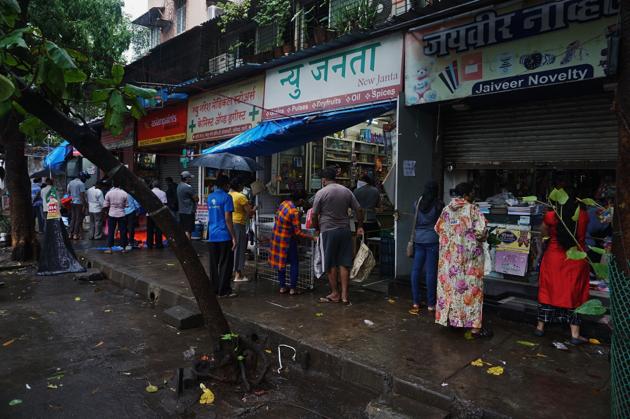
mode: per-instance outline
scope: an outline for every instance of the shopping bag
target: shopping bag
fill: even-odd
[[[364,239],[362,239],[360,247],[356,255],[354,260],[352,269],[350,273],[350,279],[355,282],[363,282],[370,274],[376,263],[375,259],[370,249],[365,243]]]
[[[313,208],[311,208],[307,211],[306,215],[306,219],[305,228],[308,229],[312,229],[313,227]]]
[[[318,237],[315,243],[313,250],[313,263],[314,275],[316,279],[320,279],[325,273],[324,267],[323,246],[322,242],[321,237]]]

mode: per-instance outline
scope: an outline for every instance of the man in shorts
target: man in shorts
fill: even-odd
[[[316,230],[320,231],[323,249],[324,268],[328,276],[331,292],[328,296],[320,298],[320,302],[329,303],[339,303],[350,304],[348,297],[349,274],[353,263],[353,256],[352,233],[350,227],[351,218],[348,210],[353,210],[358,221],[357,226],[357,235],[363,235],[363,212],[357,199],[349,189],[342,185],[336,183],[337,168],[327,166],[322,173],[322,183],[323,187],[315,196],[313,207],[313,219]],[[341,294],[338,287],[338,279],[341,284]]]
[[[193,176],[189,171],[184,171],[180,174],[181,178],[181,181],[177,187],[178,208],[179,216],[179,221],[187,236],[190,240],[194,228],[196,207],[199,200],[198,196],[194,192],[194,190],[191,184]]]

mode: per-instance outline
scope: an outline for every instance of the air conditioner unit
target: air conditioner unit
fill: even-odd
[[[224,13],[223,9],[215,5],[212,5],[207,8],[207,14],[208,20],[212,20],[216,18],[217,18]]]
[[[210,59],[209,62],[209,67],[208,71],[212,74],[219,74],[227,71],[234,68],[234,58],[233,54],[228,53],[224,53],[220,55]]]

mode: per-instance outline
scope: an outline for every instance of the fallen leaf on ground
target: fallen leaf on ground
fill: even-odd
[[[175,266],[175,264],[173,263],[167,263],[166,266]]]
[[[199,402],[201,404],[213,404],[215,397],[214,393],[209,389],[202,383],[200,383],[200,387],[202,391],[202,393]]]
[[[599,339],[591,338],[588,340],[590,344],[596,345],[600,345],[602,343],[598,340]]]
[[[14,343],[16,339],[17,338],[12,338],[14,339],[11,339],[3,343],[3,347],[7,347]]]
[[[145,388],[146,392],[150,393],[154,393],[158,391],[158,387],[154,385],[150,384]]]
[[[26,389],[31,390],[31,386],[29,384],[25,384]]]
[[[392,304],[396,303],[396,300],[390,298],[389,300],[388,298],[388,303]]]
[[[536,356],[539,357],[545,358],[548,356],[541,353],[537,353]]]
[[[272,352],[272,350],[270,349],[265,349],[265,352],[269,354],[273,353]]]
[[[8,404],[10,405],[8,406],[13,406],[18,405],[22,403],[22,400],[20,399],[15,399],[11,400]]]
[[[517,343],[524,346],[531,347],[537,346],[538,344],[533,342],[522,340],[520,340],[515,343]]]
[[[76,297],[75,296],[74,301],[81,301],[81,297]]]
[[[323,312],[319,312],[314,314],[316,315],[314,316],[318,317],[322,317],[324,314]]]
[[[487,369],[489,370],[485,371],[489,374],[498,376],[503,374],[504,372],[504,368],[500,366],[495,366]]]
[[[104,341],[101,341],[92,348],[96,348],[102,346],[104,343]]]
[[[105,313],[109,313],[113,311],[110,309],[105,309],[104,311]]]
[[[484,365],[483,359],[479,358],[470,363],[472,366],[483,367]]]
[[[473,340],[474,338],[471,331],[469,330],[465,332],[464,337],[467,340]]]
[[[59,386],[54,384],[48,383],[47,388],[52,389],[57,389],[58,387]]]

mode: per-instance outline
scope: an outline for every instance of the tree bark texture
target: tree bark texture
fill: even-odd
[[[25,138],[19,130],[19,120],[15,112],[11,112],[0,121],[0,141],[4,147],[5,155],[6,187],[10,196],[10,208],[12,259],[18,261],[28,261],[36,258],[38,251],[38,241],[35,231],[27,157],[25,155]]]
[[[153,218],[155,222],[167,237],[171,246],[185,273],[216,349],[221,345],[220,337],[230,330],[204,268],[194,248],[182,229],[175,221],[167,207],[155,196],[144,182],[136,176],[119,161],[102,145],[98,136],[89,126],[79,125],[57,110],[40,95],[26,89],[18,101],[27,111],[40,119],[75,147],[81,154],[99,167],[107,176],[116,180],[124,190],[132,194]]]
[[[630,258],[630,233],[628,229],[630,225],[630,1],[621,1],[621,32],[619,77],[616,95],[616,102],[619,125],[619,134],[617,168],[616,175],[616,201],[614,225],[614,251],[619,267],[625,271],[626,275],[630,276],[630,269],[627,262]]]

